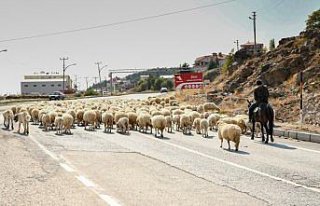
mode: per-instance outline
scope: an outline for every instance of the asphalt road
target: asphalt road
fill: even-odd
[[[122,135],[115,132],[106,135],[101,128],[95,131],[86,131],[81,127],[72,130],[73,135],[56,136],[54,131],[44,132],[36,126],[32,125],[29,137],[19,135],[13,131],[0,130],[0,205],[320,205],[320,144],[300,142],[293,140],[276,138],[274,143],[267,145],[260,143],[261,139],[252,140],[242,135],[239,152],[230,151],[220,148],[220,143],[215,132],[209,132],[210,138],[204,138],[194,133],[190,136],[175,131],[171,134],[165,133],[165,139],[159,139],[150,134],[143,134],[132,130],[129,135]],[[149,96],[149,94],[135,94],[116,98],[140,99]],[[227,148],[226,142],[223,148]]]

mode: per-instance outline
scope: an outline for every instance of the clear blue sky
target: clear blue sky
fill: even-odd
[[[62,71],[62,62],[58,59],[63,56],[68,56],[70,60],[66,63],[77,63],[77,66],[71,67],[66,71],[73,77],[77,74],[81,83],[80,87],[84,88],[84,76],[93,77],[98,75],[97,68],[94,62],[101,61],[114,69],[162,67],[176,66],[185,61],[191,65],[196,57],[209,54],[213,52],[222,52],[227,53],[235,47],[234,40],[239,39],[240,43],[253,40],[252,21],[248,19],[252,11],[257,11],[257,41],[267,44],[273,37],[277,42],[280,38],[296,35],[304,29],[307,17],[311,12],[320,8],[320,0],[239,0],[226,4],[195,11],[182,13],[144,21],[93,30],[48,37],[25,40],[1,42],[0,49],[9,49],[6,53],[0,53],[1,84],[0,93],[20,93],[20,82],[25,74],[31,73],[42,70],[49,71]],[[185,9],[225,1],[221,0],[139,0],[132,1],[124,0],[33,0],[2,0],[0,10],[1,15],[0,22],[1,27],[0,41],[13,38],[48,33],[93,26]],[[107,77],[108,71],[103,70],[102,75]]]

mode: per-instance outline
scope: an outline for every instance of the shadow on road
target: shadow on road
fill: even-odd
[[[288,149],[292,150],[297,149],[297,148],[289,146],[284,144],[274,143],[270,143],[266,144],[261,142],[261,144],[265,144],[264,145],[278,148],[283,149]]]
[[[250,153],[243,151],[235,151],[234,149],[228,150],[227,148],[223,148],[223,150],[228,151],[228,152],[242,155],[250,155]]]

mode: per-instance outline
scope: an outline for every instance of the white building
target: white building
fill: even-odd
[[[63,91],[63,75],[60,74],[56,72],[55,73],[43,72],[39,72],[41,73],[36,73],[29,75],[25,75],[23,81],[21,81],[21,94],[36,94],[45,95],[53,92],[54,91]],[[72,89],[72,81],[69,75],[65,75],[65,90],[67,91]]]

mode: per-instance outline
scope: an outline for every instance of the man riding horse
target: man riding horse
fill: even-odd
[[[254,90],[254,97],[255,103],[252,104],[249,109],[249,122],[252,122],[253,113],[256,107],[258,107],[261,103],[265,103],[268,104],[269,93],[268,89],[266,85],[263,85],[262,80],[260,80],[260,79],[256,81],[256,85],[257,85]]]

